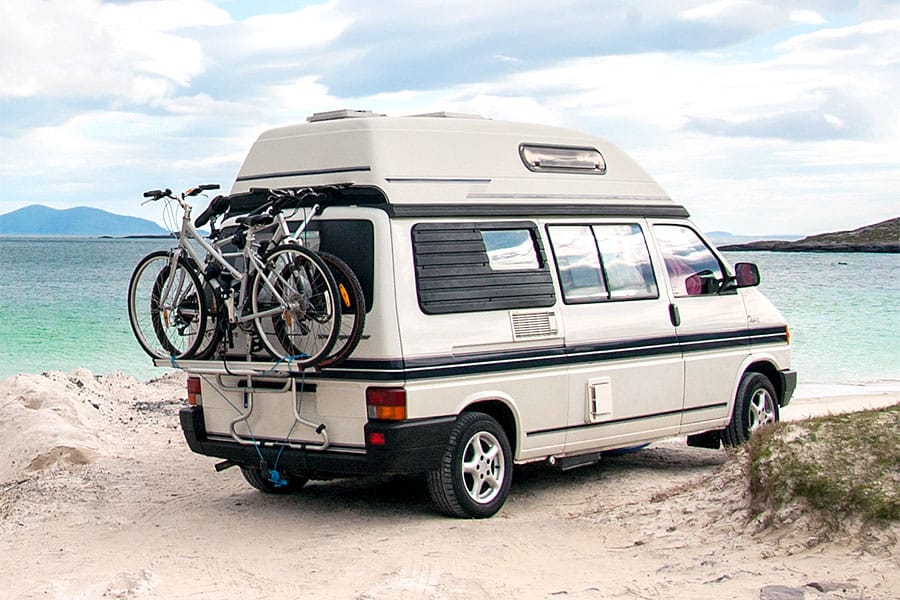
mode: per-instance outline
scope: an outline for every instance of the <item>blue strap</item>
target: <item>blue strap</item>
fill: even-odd
[[[273,487],[278,488],[287,486],[288,480],[284,479],[276,468],[268,470],[269,477],[269,481],[272,483]]]

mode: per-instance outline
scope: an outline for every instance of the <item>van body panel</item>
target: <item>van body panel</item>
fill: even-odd
[[[598,367],[590,366],[570,369],[569,418],[565,448],[567,453],[575,453],[597,447],[604,448],[616,447],[622,439],[631,441],[634,435],[639,436],[650,429],[654,438],[676,435],[680,424],[681,388],[683,365],[680,356],[608,362]],[[606,411],[601,405],[597,410],[591,406],[599,392],[612,396]]]
[[[295,397],[300,416],[311,422],[327,424],[329,437],[332,443],[343,446],[364,447],[363,428],[367,420],[366,408],[364,403],[365,385],[357,382],[336,382],[325,385],[318,385],[306,380],[296,382],[296,394],[279,390],[285,386],[285,381],[274,381],[274,387],[260,387],[260,381],[248,384],[245,377],[202,378],[204,418],[207,434],[232,437],[232,425],[235,434],[246,440],[254,439],[316,444],[323,439],[312,428],[295,422],[294,403]],[[251,401],[253,406],[246,420],[238,420],[251,409]]]
[[[506,405],[514,417],[518,434],[515,440],[516,461],[525,461],[558,453],[564,450],[567,409],[566,404],[553,400],[565,396],[568,385],[568,377],[564,368],[514,370],[490,375],[477,374],[440,380],[435,379],[407,384],[410,410],[419,416],[443,414],[459,414],[479,403],[497,400]],[[554,430],[542,435],[533,434],[547,429]]]

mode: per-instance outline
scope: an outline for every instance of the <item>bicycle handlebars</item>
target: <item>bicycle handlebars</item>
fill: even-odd
[[[213,190],[221,188],[219,184],[201,184],[201,185],[185,190],[181,195],[182,200],[183,198],[196,196],[205,191]],[[167,188],[163,190],[156,189],[147,191],[143,193],[143,197],[148,198],[154,201],[164,197],[175,198],[171,189]]]
[[[171,189],[167,188],[165,190],[161,190],[157,189],[147,191],[143,193],[143,197],[152,199],[153,200],[157,200],[163,197],[171,197],[172,193]]]
[[[202,184],[194,188],[191,188],[185,191],[183,195],[189,197],[198,195],[204,191],[215,190],[220,188],[220,184]]]

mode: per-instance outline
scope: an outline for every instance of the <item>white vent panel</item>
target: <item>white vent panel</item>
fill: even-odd
[[[557,317],[552,311],[540,311],[542,312],[511,313],[512,324],[514,340],[518,341],[556,336],[558,334]]]

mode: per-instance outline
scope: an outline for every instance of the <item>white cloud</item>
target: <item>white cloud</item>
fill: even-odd
[[[351,23],[355,20],[352,16],[338,13],[335,9],[337,3],[333,1],[320,5],[309,6],[295,12],[273,15],[263,15],[252,17],[240,23],[238,27],[238,37],[230,41],[237,47],[252,51],[269,50],[297,50],[314,46],[319,46],[333,40]]]
[[[783,63],[792,65],[813,66],[823,65],[838,69],[848,69],[879,67],[892,67],[897,68],[900,63],[900,46],[896,43],[900,35],[900,19],[871,21],[846,27],[824,29],[793,37],[775,47],[783,53]]]
[[[761,20],[770,21],[776,18],[780,11],[775,7],[766,6],[765,4],[748,0],[718,0],[689,8],[681,12],[680,17],[685,20],[692,21],[723,24],[745,23],[749,20]]]
[[[99,19],[107,28],[127,30],[172,31],[193,27],[218,26],[230,23],[232,19],[228,13],[207,0],[145,0],[124,4],[103,4],[99,7],[98,14]]]
[[[807,25],[820,25],[826,23],[825,18],[817,12],[812,10],[795,10],[790,12],[790,18],[792,22]]]
[[[228,14],[201,0],[151,1],[117,5],[105,4],[97,0],[48,0],[39,2],[15,1],[0,3],[0,19],[4,24],[4,34],[0,39],[0,97],[26,97],[40,95],[91,98],[116,97],[138,102],[160,97],[158,93],[150,93],[149,77],[155,80],[156,87],[164,90],[166,85],[187,86],[193,77],[202,72],[204,61],[199,43],[186,34],[174,32],[190,27],[223,25],[229,21]]]

